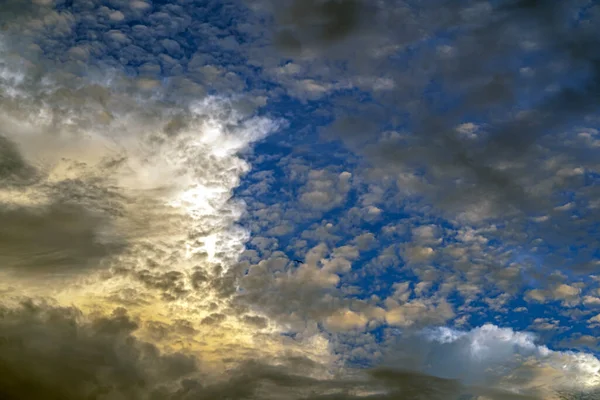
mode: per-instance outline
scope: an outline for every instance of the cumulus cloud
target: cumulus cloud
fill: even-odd
[[[308,179],[300,197],[300,202],[311,208],[327,211],[337,206],[343,205],[347,194],[350,189],[352,174],[346,171],[341,173],[337,176],[327,171],[322,171],[315,170],[308,173]]]
[[[132,334],[138,327],[124,309],[116,309],[111,315],[92,319],[87,318],[76,308],[57,307],[41,302],[27,300],[15,307],[2,306],[2,340],[0,356],[2,373],[0,388],[3,397],[17,399],[42,397],[50,399],[77,399],[94,396],[141,398],[175,391],[185,377],[198,372],[196,359],[182,353],[162,354],[155,346],[136,339]]]
[[[30,382],[41,381],[33,390],[56,387],[58,399],[101,395],[134,398],[163,397],[155,384],[163,374],[167,385],[176,385],[179,377],[150,366],[154,356],[157,368],[161,367],[156,342],[167,348],[181,344],[203,349],[203,354],[214,364],[236,365],[253,358],[251,350],[264,345],[277,353],[285,346],[289,352],[295,345],[278,345],[271,322],[243,307],[230,304],[240,270],[234,267],[248,237],[248,232],[236,224],[245,211],[244,204],[231,199],[232,193],[251,166],[239,155],[279,127],[279,121],[257,114],[253,96],[207,96],[197,92],[194,100],[182,95],[178,104],[171,103],[158,84],[126,75],[127,57],[100,73],[91,66],[88,75],[73,67],[90,51],[104,67],[107,61],[98,59],[108,43],[89,43],[67,53],[68,60],[53,58],[78,25],[95,12],[109,16],[99,22],[116,23],[129,18],[144,18],[153,8],[148,2],[112,4],[121,14],[87,3],[76,14],[69,8],[39,9],[41,19],[29,18],[23,28],[12,21],[2,37],[0,85],[2,89],[0,145],[1,158],[0,187],[2,291],[40,294],[53,297],[58,305],[67,304],[102,313],[117,306],[127,307],[116,317],[130,328],[122,340],[138,358],[148,359],[150,364],[137,366],[138,360],[115,360],[114,370],[132,375],[131,382],[120,382],[113,372],[102,372],[102,363],[91,359],[89,366],[100,370],[82,371],[81,387],[67,388],[67,371],[57,370],[55,378],[49,365],[60,359],[60,354],[51,353],[45,370],[36,371],[29,359],[26,366],[12,365],[6,372],[26,380],[6,389],[12,398],[35,397],[33,393],[17,393]],[[127,55],[137,60],[143,55],[132,46],[136,33],[105,28],[115,45],[129,46]],[[29,64],[29,52],[16,56],[10,54],[20,40],[42,48],[37,65]],[[63,311],[40,310],[41,330],[52,330],[52,316]],[[196,369],[197,354],[191,352],[183,358],[190,373]],[[129,334],[134,330],[155,344],[138,344]],[[89,348],[72,357],[85,359],[85,352],[105,353],[91,342]],[[50,334],[46,346],[62,347],[59,335]],[[139,330],[125,315],[136,315],[144,329]],[[27,309],[14,310],[14,319],[27,318]],[[166,52],[174,53],[175,44],[163,41]],[[76,325],[80,322],[69,314],[65,324]],[[113,377],[118,386],[104,388]],[[32,347],[30,356],[46,351]],[[61,365],[67,368],[77,363],[74,359]],[[62,279],[48,286],[49,278]],[[96,322],[83,322],[83,330]],[[108,329],[119,330],[110,320]],[[159,23],[160,14],[150,20]]]
[[[581,301],[580,297],[581,289],[578,287],[566,284],[559,284],[547,290],[539,289],[532,289],[526,293],[526,298],[531,300],[540,302],[553,301],[562,301],[562,305],[568,307],[572,307],[580,303]],[[591,299],[587,299],[588,303],[593,302]]]
[[[473,389],[462,387],[458,382],[408,371],[389,369],[377,369],[365,373],[358,371],[338,377],[313,376],[320,372],[318,364],[302,358],[282,358],[278,360],[263,360],[259,357],[248,363],[243,364],[219,376],[199,358],[184,351],[162,351],[154,345],[136,337],[140,329],[139,323],[122,308],[117,308],[108,315],[88,315],[73,307],[61,307],[39,300],[28,300],[2,306],[0,322],[2,329],[0,360],[2,375],[0,379],[0,394],[9,399],[22,399],[42,396],[49,399],[78,399],[93,396],[136,399],[215,399],[220,398],[243,399],[317,399],[325,398],[356,399],[365,397],[379,399],[411,398],[418,399],[457,398],[462,393],[473,393]],[[190,333],[190,329],[181,324],[180,332]]]
[[[406,348],[398,353],[403,355],[403,359],[395,364],[409,363],[425,372],[450,379],[458,379],[468,385],[490,387],[501,387],[514,393],[543,398],[557,398],[557,390],[593,390],[600,380],[598,359],[591,354],[555,351],[536,343],[536,336],[528,332],[518,332],[511,329],[487,324],[469,331],[460,331],[448,328],[433,328],[427,329],[408,339],[398,348]],[[405,347],[411,342],[414,347]],[[391,364],[394,357],[389,356]]]

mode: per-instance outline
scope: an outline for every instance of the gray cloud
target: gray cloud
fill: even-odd
[[[139,324],[122,308],[115,309],[109,316],[84,316],[79,309],[58,307],[39,300],[22,300],[20,304],[2,307],[0,321],[2,333],[0,337],[0,394],[3,398],[15,400],[43,397],[49,399],[76,399],[102,397],[137,399],[274,399],[352,399],[365,398],[364,393],[385,393],[366,396],[373,399],[441,399],[458,398],[458,394],[465,390],[457,382],[406,371],[387,369],[374,370],[367,376],[360,374],[353,380],[343,378],[317,379],[309,374],[317,365],[309,361],[296,358],[282,359],[281,365],[270,365],[258,359],[243,364],[221,377],[211,376],[210,372],[202,370],[202,361],[180,352],[164,353],[154,346],[135,337]]]
[[[28,164],[23,158],[16,145],[6,138],[0,135],[0,187],[6,187],[26,185],[35,182],[36,174],[35,168]]]
[[[398,189],[409,195],[423,196],[451,219],[475,224],[492,219],[503,221],[508,226],[497,234],[519,246],[524,240],[515,238],[516,233],[525,229],[553,246],[564,246],[565,231],[570,242],[594,249],[597,240],[588,236],[585,246],[579,238],[592,228],[597,220],[591,211],[598,195],[588,184],[591,174],[598,174],[597,148],[577,138],[580,131],[593,131],[598,121],[591,116],[598,108],[599,72],[596,7],[587,7],[582,3],[507,0],[500,2],[471,1],[460,5],[442,1],[431,7],[408,1],[386,1],[374,4],[378,12],[361,14],[350,24],[343,38],[332,41],[322,36],[319,26],[297,24],[317,45],[295,57],[293,63],[275,70],[274,79],[284,85],[300,82],[309,78],[323,87],[339,82],[353,82],[366,75],[390,78],[394,85],[385,90],[361,86],[375,102],[365,102],[364,93],[356,94],[339,89],[332,90],[326,102],[319,106],[319,112],[326,108],[334,122],[320,129],[324,138],[342,139],[351,150],[367,156],[391,178],[398,177]],[[566,192],[577,193],[577,208],[586,216],[574,221],[559,210],[568,201],[560,197]],[[585,252],[568,263],[574,270],[583,272],[592,268],[593,254]],[[528,218],[548,215],[550,221],[535,229]],[[318,19],[320,3],[310,3],[309,14]],[[548,258],[548,265],[564,264],[563,255]],[[360,35],[362,26],[370,26],[369,34]],[[277,18],[275,30],[286,25]],[[354,8],[349,3],[339,2],[339,6]]]
[[[161,354],[155,346],[136,340],[132,335],[138,325],[129,317],[124,309],[117,309],[109,317],[99,317],[91,321],[83,322],[81,312],[74,308],[61,308],[36,301],[26,300],[16,308],[3,306],[0,321],[2,331],[0,345],[0,396],[9,399],[45,398],[50,399],[78,399],[102,396],[122,396],[133,399],[149,398],[152,394],[157,395],[162,391],[161,385],[171,386],[185,377],[197,371],[195,360],[182,354]]]
[[[447,94],[460,93],[463,98],[457,107],[450,107],[448,111],[439,113],[423,104],[413,109],[411,105],[416,99],[407,98],[406,104],[389,102],[399,100],[395,95],[409,88],[399,85],[392,96],[382,95],[377,98],[398,111],[403,107],[412,112],[416,129],[412,135],[397,143],[387,141],[371,148],[374,156],[388,163],[401,165],[430,164],[430,178],[439,185],[454,175],[464,178],[475,187],[470,191],[466,184],[456,194],[458,202],[486,195],[498,196],[495,203],[515,203],[523,207],[530,196],[516,177],[527,169],[507,170],[504,165],[527,161],[527,168],[532,166],[526,155],[538,160],[542,155],[535,152],[532,145],[573,118],[582,118],[595,105],[596,63],[593,48],[597,47],[592,31],[581,28],[570,31],[564,29],[559,15],[565,15],[569,7],[553,3],[516,1],[503,3],[495,9],[483,2],[472,2],[468,5],[454,8],[444,2],[438,10],[423,10],[422,16],[417,17],[417,6],[407,3],[404,8],[413,11],[405,19],[421,18],[424,38],[441,28],[462,28],[466,30],[449,44],[450,58],[444,60],[428,49],[423,48],[423,54],[409,61],[408,68],[419,68],[423,62],[435,65],[426,70],[427,80],[440,77]],[[555,61],[564,63],[563,70],[584,72],[587,68],[589,75],[580,91],[565,87],[551,94],[528,115],[515,118],[506,112],[516,101],[515,85],[523,85],[531,90],[541,90],[562,75],[540,68],[533,82],[519,79],[519,71],[509,70],[500,74],[489,70],[487,61],[501,63],[500,58],[511,54],[523,54],[523,40],[535,40],[537,45],[554,53]],[[356,110],[340,110],[337,133],[352,143],[354,131],[360,137],[359,142],[370,142],[377,127],[368,125],[379,123],[368,108],[361,111],[364,107],[356,105]],[[495,107],[501,107],[495,112],[500,117],[485,129],[487,136],[483,141],[466,142],[456,137],[455,130],[465,116],[483,112],[487,114]],[[393,68],[391,63],[370,58],[368,53],[356,55],[348,53],[349,71],[336,71],[352,75],[363,61],[372,66],[378,64]],[[389,15],[388,21],[400,22],[394,12],[405,6],[397,2],[390,1],[381,3],[380,15]],[[380,36],[392,37],[401,43],[403,35],[396,39],[396,30],[383,23],[378,29]],[[336,2],[337,6],[352,9],[359,6],[357,2]],[[318,14],[322,4],[310,4],[310,14]],[[421,96],[426,87],[414,87],[413,95]],[[360,18],[370,22],[372,16],[360,13]],[[353,48],[360,42],[357,38],[346,45]],[[359,111],[359,115],[347,116],[348,111]],[[308,25],[305,30],[320,31]],[[526,39],[514,40],[520,33]],[[385,119],[387,115],[381,114],[379,120]],[[357,21],[350,26],[359,25]],[[436,173],[442,174],[436,179]]]
[[[285,4],[278,2],[273,3],[281,30],[276,34],[275,43],[287,50],[298,51],[306,47],[320,46],[324,43],[334,43],[356,34],[362,29],[367,28],[365,18],[375,10],[367,6],[366,2],[359,0],[313,0],[305,1],[295,0],[289,4]]]
[[[90,267],[97,267],[99,260],[109,255],[118,253],[123,250],[125,243],[113,237],[103,236],[102,229],[110,229],[110,221],[104,217],[96,215],[80,207],[66,204],[54,204],[40,209],[0,209],[0,217],[3,222],[0,227],[0,261],[3,269],[8,269],[20,275],[43,273],[47,274],[80,273],[85,271]]]

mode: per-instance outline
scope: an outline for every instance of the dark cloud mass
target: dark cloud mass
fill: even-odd
[[[277,34],[276,41],[282,48],[290,50],[300,50],[304,46],[312,46],[331,43],[344,39],[357,33],[360,29],[367,27],[363,23],[369,13],[373,11],[361,0],[312,0],[304,1],[296,0],[289,4],[275,3],[274,7],[278,10],[278,19],[281,31]]]
[[[21,155],[16,145],[4,137],[0,136],[0,185],[4,186],[25,185],[33,182],[36,176],[36,171],[32,166],[28,165]]]
[[[79,207],[65,204],[53,204],[46,208],[36,209],[8,209],[0,211],[0,217],[3,222],[0,228],[0,262],[4,268],[8,268],[19,274],[80,272],[90,266],[95,266],[100,259],[111,254],[116,254],[125,244],[116,242],[114,238],[104,238],[104,244],[101,231],[102,226],[109,223],[101,217],[94,215]]]
[[[297,373],[311,367],[311,361],[291,358],[276,366],[261,358],[242,364],[216,379],[212,371],[203,369],[202,361],[178,352],[170,353],[162,352],[156,346],[134,337],[140,326],[123,308],[117,308],[108,315],[85,316],[78,308],[57,306],[40,299],[26,299],[0,309],[0,395],[2,399],[17,400],[40,398],[55,400],[106,399],[207,400],[275,399],[404,400],[471,399],[475,396],[488,396],[494,399],[517,400],[534,399],[526,396],[474,387],[463,387],[459,382],[404,370],[380,368],[358,374],[352,379],[318,379]]]
[[[137,340],[130,334],[137,329],[137,324],[130,319],[124,310],[115,310],[112,315],[84,322],[82,314],[78,309],[52,306],[42,302],[26,300],[16,308],[2,307],[0,322],[1,327],[0,356],[0,397],[7,399],[31,399],[35,398],[62,399],[123,398],[140,399],[149,397],[153,391],[160,396],[161,384],[168,385],[194,372],[196,368],[194,360],[181,354],[163,355],[152,345]]]
[[[0,201],[0,218],[4,221],[0,225],[0,264],[2,268],[18,274],[61,274],[82,272],[91,266],[95,267],[102,258],[121,252],[125,246],[125,240],[112,233],[113,223],[111,215],[119,212],[115,202],[109,205],[115,198],[108,189],[91,181],[77,180],[66,180],[51,184],[44,182],[46,172],[37,169],[25,160],[16,144],[0,136],[0,187],[10,193]],[[25,200],[19,204],[19,199]]]
[[[302,364],[301,360],[290,360],[284,365],[276,366],[257,361],[241,365],[216,382],[209,371],[204,371],[194,358],[180,353],[164,353],[152,344],[134,338],[139,325],[120,307],[107,316],[86,317],[76,308],[57,307],[41,300],[22,300],[19,305],[0,308],[0,399],[21,400],[39,398],[58,400],[102,399],[107,398],[184,400],[199,399],[213,400],[220,399],[334,399],[346,400],[362,398],[375,399],[455,399],[462,390],[456,382],[414,373],[386,369],[376,370],[354,381],[317,379],[295,374],[293,366]],[[362,391],[383,392],[388,394],[357,395]]]

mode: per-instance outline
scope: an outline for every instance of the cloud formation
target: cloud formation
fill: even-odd
[[[333,43],[324,36],[313,40],[320,45],[299,55],[286,67],[294,66],[295,82],[310,78],[321,85],[355,81],[366,72],[389,79],[394,85],[383,91],[359,85],[340,87],[325,100],[331,123],[321,129],[325,138],[343,140],[350,149],[370,157],[370,161],[385,169],[390,176],[403,177],[397,181],[398,189],[416,197],[424,196],[448,216],[469,223],[485,223],[490,220],[501,220],[511,228],[502,231],[503,240],[508,240],[513,230],[531,229],[544,240],[556,245],[558,232],[570,231],[569,240],[576,241],[579,233],[591,228],[595,222],[591,212],[597,194],[589,183],[598,172],[594,149],[577,138],[580,132],[596,129],[593,114],[597,109],[597,33],[594,29],[595,8],[579,4],[516,1],[490,2],[476,1],[457,6],[441,1],[439,7],[424,7],[414,2],[387,1],[373,4],[374,13],[359,13],[342,36]],[[591,218],[574,223],[564,217],[565,204],[575,206]],[[591,267],[592,254],[588,252],[568,264],[581,273]],[[308,6],[309,15],[316,15],[330,2],[317,2]],[[335,2],[349,12],[365,4],[360,2]],[[531,218],[546,218],[538,230],[529,224]],[[572,203],[559,193],[577,193],[577,203]],[[303,30],[318,36],[319,28],[308,24]],[[288,75],[275,77],[283,85],[290,85]],[[360,35],[360,26],[370,27],[370,34]],[[276,18],[276,29],[285,25]],[[357,48],[380,50],[356,52]],[[363,101],[369,95],[375,102]],[[592,238],[588,246],[596,246]]]
[[[123,308],[117,308],[108,315],[87,316],[74,307],[61,307],[39,300],[27,299],[2,308],[1,368],[0,391],[5,398],[20,399],[42,396],[51,399],[76,399],[98,396],[112,398],[150,399],[154,398],[173,399],[215,399],[220,398],[243,399],[310,399],[335,398],[347,400],[363,398],[382,399],[457,399],[462,395],[496,396],[503,399],[525,399],[529,397],[512,393],[461,385],[456,381],[400,369],[382,368],[352,376],[334,378],[312,377],[310,372],[317,368],[311,361],[298,358],[282,359],[276,364],[256,360],[238,367],[221,376],[217,376],[198,359],[182,352],[163,352],[153,345],[133,336],[140,326]]]
[[[600,385],[593,336],[576,331],[597,327],[598,284],[586,272],[598,266],[597,239],[597,80],[595,8],[574,4],[515,1],[434,2],[337,0],[220,2],[34,0],[8,3],[0,17],[0,283],[0,397],[176,399],[552,399],[560,391],[593,390]],[[541,344],[524,328],[535,330],[544,339],[589,352],[558,351]]]

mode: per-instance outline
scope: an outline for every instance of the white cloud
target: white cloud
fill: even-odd
[[[536,337],[533,333],[515,331],[510,328],[501,328],[491,324],[487,324],[469,331],[461,331],[448,328],[427,329],[422,333],[430,347],[427,357],[427,363],[424,367],[426,371],[443,377],[460,379],[467,384],[491,386],[523,393],[551,395],[553,391],[561,388],[590,389],[600,387],[600,361],[594,355],[583,353],[554,351],[536,343]]]

